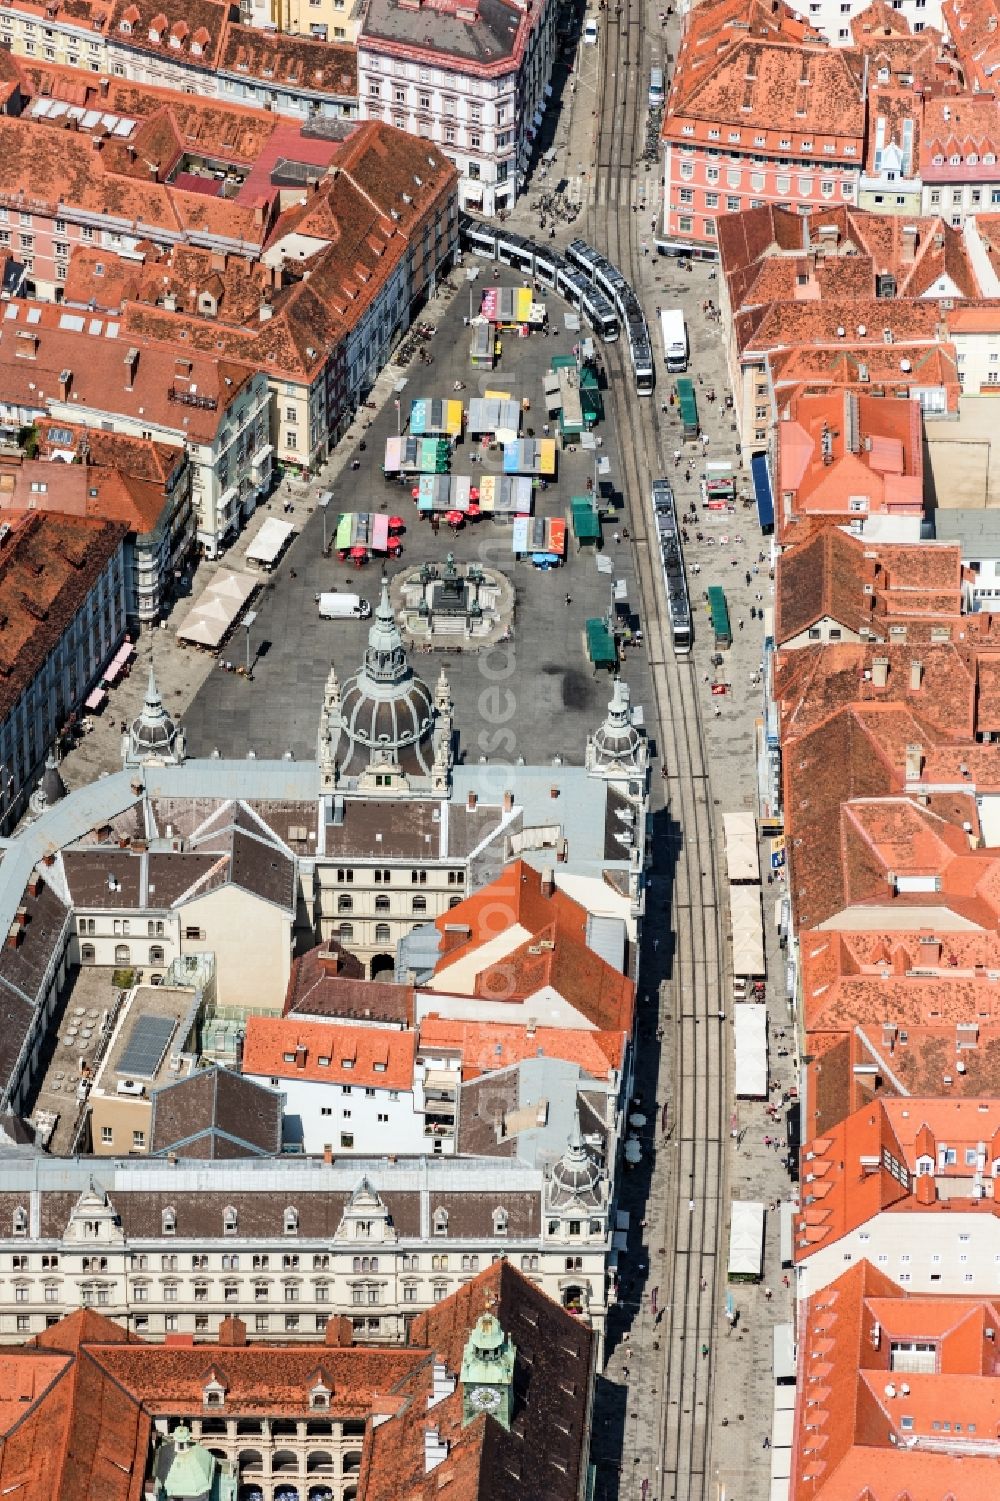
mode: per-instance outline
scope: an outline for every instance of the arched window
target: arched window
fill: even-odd
[[[287,1207],[284,1212],[284,1233],[287,1235],[293,1235],[297,1233],[298,1227],[298,1211],[293,1207]]]
[[[433,1231],[436,1236],[443,1236],[448,1234],[448,1223],[449,1217],[447,1209],[440,1207],[434,1211],[433,1220]]]
[[[339,925],[339,937],[341,941],[346,943],[354,940],[354,929],[353,924],[345,922]]]
[[[378,913],[388,913],[390,910],[390,898],[385,894],[375,896],[375,911]]]
[[[174,1235],[176,1228],[176,1214],[175,1209],[171,1206],[166,1206],[162,1212],[161,1219],[162,1233],[166,1235]]]
[[[13,1234],[16,1236],[26,1236],[28,1231],[28,1214],[26,1209],[22,1206],[17,1206],[13,1213]]]
[[[338,913],[349,913],[353,912],[353,897],[349,894],[341,894],[338,896],[337,907]]]
[[[412,898],[412,912],[415,914],[422,914],[427,912],[427,900],[425,896],[421,895],[417,895]]]
[[[118,965],[126,965],[130,963],[130,950],[129,945],[123,943],[115,945],[115,963]]]
[[[496,1207],[493,1212],[493,1230],[495,1235],[502,1236],[507,1235],[508,1223],[508,1213],[506,1209],[502,1207]]]
[[[95,963],[96,957],[95,945],[91,943],[85,943],[81,945],[81,964],[91,964]]]
[[[165,952],[162,945],[155,944],[150,946],[149,955],[149,961],[151,965],[163,965],[165,962]]]
[[[237,1210],[232,1206],[227,1206],[224,1211],[224,1233],[228,1235],[235,1235],[238,1227],[238,1219]]]
[[[390,925],[383,923],[378,923],[375,929],[375,939],[376,943],[387,943],[390,941],[391,933]]]

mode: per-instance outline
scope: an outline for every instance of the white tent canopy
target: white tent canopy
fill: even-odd
[[[258,580],[253,574],[228,570],[218,573],[177,628],[178,639],[213,648],[218,647],[259,585]]]
[[[765,1099],[768,1093],[767,1034],[767,1009],[765,1005],[753,1003],[735,1003],[733,1009],[735,1041],[735,1091],[738,1099]]]
[[[796,1364],[794,1330],[792,1323],[781,1323],[773,1325],[773,1375],[776,1383],[794,1383],[796,1378]],[[792,1411],[785,1410],[780,1416],[776,1414],[773,1429],[774,1437],[772,1441],[777,1446],[791,1444],[794,1415]]]
[[[764,1241],[765,1207],[763,1202],[733,1200],[731,1207],[730,1249],[729,1254],[728,1275],[730,1279],[743,1280],[758,1280],[762,1276]]]
[[[759,978],[766,974],[765,965],[761,891],[760,885],[730,885],[730,899],[732,930],[733,972],[736,977]]]
[[[292,525],[275,517],[268,517],[261,527],[254,541],[246,551],[246,560],[251,563],[258,563],[265,566],[273,566],[296,529]]]
[[[723,817],[728,879],[732,882],[760,882],[759,851],[756,820],[754,812],[738,811],[725,813]]]

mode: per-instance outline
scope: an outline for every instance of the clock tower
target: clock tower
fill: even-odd
[[[513,1412],[513,1384],[516,1349],[492,1313],[487,1311],[480,1317],[470,1335],[463,1354],[461,1372],[464,1426],[483,1413],[492,1416],[506,1428],[510,1428]]]

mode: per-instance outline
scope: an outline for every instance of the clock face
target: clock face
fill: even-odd
[[[472,1390],[469,1398],[471,1405],[479,1411],[486,1413],[494,1413],[499,1409],[501,1401],[500,1393],[491,1387],[477,1387]]]

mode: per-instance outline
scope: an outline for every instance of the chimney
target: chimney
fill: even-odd
[[[912,659],[910,666],[909,686],[911,691],[917,691],[921,688],[922,682],[922,661],[919,659]]]
[[[940,963],[942,948],[941,942],[932,935],[928,934],[921,934],[919,938],[920,949],[919,954],[919,961],[922,966],[935,966]]]
[[[247,1333],[245,1321],[236,1316],[231,1315],[223,1318],[219,1325],[218,1338],[219,1345],[234,1346],[245,1346],[247,1342]]]
[[[273,316],[274,309],[270,301],[265,298],[261,302],[258,310],[259,322],[269,321]]]
[[[874,658],[872,665],[872,678],[873,686],[880,688],[886,688],[889,670],[889,659],[884,657]]]
[[[476,792],[470,791],[467,796],[467,811],[473,811],[476,809],[478,802],[478,796]]]
[[[124,358],[125,374],[125,389],[129,391],[133,390],[139,361],[139,350],[134,346],[129,348]]]
[[[560,788],[555,785],[551,785],[549,791],[550,799],[555,800],[559,798],[560,794]]]
[[[932,1206],[937,1200],[937,1193],[935,1180],[933,1174],[919,1174],[916,1179],[916,1185],[915,1196],[917,1203],[923,1206]]]
[[[328,1346],[340,1348],[350,1348],[353,1344],[353,1333],[352,1320],[342,1315],[329,1318],[325,1326],[324,1341]]]
[[[68,368],[61,371],[58,378],[59,397],[61,401],[67,401],[69,396],[72,379],[72,371]]]
[[[922,744],[908,744],[906,748],[905,761],[905,777],[908,782],[919,780],[922,767]]]
[[[551,898],[555,890],[555,881],[554,872],[551,867],[547,867],[542,871],[541,878],[541,893],[544,898]]]
[[[307,1047],[299,1042],[295,1049],[295,1067],[299,1070],[305,1070],[308,1052]]]
[[[901,258],[904,263],[912,263],[916,255],[918,231],[916,225],[906,224],[902,227],[901,236]]]
[[[323,1161],[325,1165],[332,1166],[333,1160],[333,1151],[332,1144],[326,1142],[323,1147]]]
[[[341,963],[341,952],[331,946],[325,946],[319,951],[318,960],[320,968],[324,975],[335,976],[339,974]]]
[[[504,814],[509,814],[513,808],[514,797],[512,791],[504,791],[502,805]]]
[[[99,83],[100,94],[103,98],[107,98],[109,94],[110,78],[106,76],[100,78]]]
[[[33,897],[38,897],[41,893],[43,884],[41,874],[36,868],[32,873],[27,885],[27,891]]]
[[[20,945],[23,938],[23,930],[18,923],[14,922],[9,929],[5,945],[8,950],[16,950]]]

